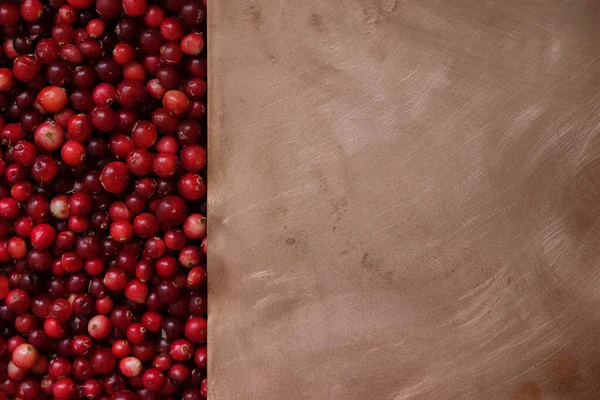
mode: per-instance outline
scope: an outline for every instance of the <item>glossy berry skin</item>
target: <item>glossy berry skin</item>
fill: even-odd
[[[119,193],[124,191],[128,186],[130,178],[130,174],[128,168],[123,162],[114,161],[104,166],[100,179],[104,188],[111,193]]]

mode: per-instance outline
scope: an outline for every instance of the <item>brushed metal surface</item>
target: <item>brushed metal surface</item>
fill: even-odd
[[[597,1],[537,0],[344,0],[214,0],[209,3],[210,37],[209,240],[210,396],[212,400],[251,399],[600,399],[600,134],[600,5]]]

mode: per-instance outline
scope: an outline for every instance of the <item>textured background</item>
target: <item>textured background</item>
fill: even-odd
[[[210,124],[209,153],[210,399],[599,399],[600,393],[600,3],[589,0],[438,0],[215,0],[210,2]]]

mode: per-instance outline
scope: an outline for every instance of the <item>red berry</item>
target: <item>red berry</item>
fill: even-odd
[[[18,367],[25,370],[28,370],[35,366],[38,361],[38,353],[36,349],[31,344],[27,344],[23,343],[16,347],[12,353],[12,362]]]
[[[38,95],[36,101],[44,112],[49,113],[56,113],[62,110],[67,105],[68,99],[67,93],[65,89],[60,87],[54,86],[50,86],[43,89]]]
[[[203,36],[199,33],[190,33],[184,37],[181,41],[181,48],[183,52],[189,55],[197,55],[203,51],[204,47],[204,40]]]
[[[80,165],[85,161],[86,157],[86,147],[80,142],[74,140],[66,141],[61,150],[61,156],[63,160],[66,163],[71,166],[76,166]]]
[[[128,377],[133,377],[137,376],[141,373],[142,369],[142,364],[140,360],[134,357],[126,357],[121,360],[119,364],[119,368],[122,374]]]
[[[110,335],[111,327],[110,319],[103,315],[97,315],[90,319],[88,326],[88,332],[91,337],[95,339],[104,339]]]
[[[35,247],[40,249],[44,249],[48,248],[54,244],[56,237],[56,232],[54,228],[50,225],[46,224],[40,224],[33,228],[30,236],[31,244]]]
[[[113,161],[108,164],[103,168],[102,173],[100,179],[104,188],[108,191],[112,193],[119,193],[125,190],[129,183],[130,175],[127,167],[124,163],[117,161]]]

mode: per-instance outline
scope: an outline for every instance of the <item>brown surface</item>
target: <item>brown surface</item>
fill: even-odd
[[[600,399],[600,134],[600,5],[597,1],[489,0],[347,0],[211,0],[210,5],[210,294],[210,400],[255,399]]]

